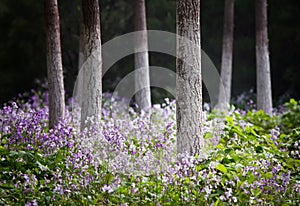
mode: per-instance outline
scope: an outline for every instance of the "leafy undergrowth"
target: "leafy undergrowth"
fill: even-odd
[[[0,111],[0,205],[150,205],[300,205],[300,156],[299,152],[300,138],[300,103],[293,100],[286,104],[271,117],[261,111],[232,109],[229,115],[222,120],[213,113],[206,112],[203,128],[206,147],[196,158],[183,154],[177,159],[176,146],[175,103],[166,101],[165,105],[153,107],[151,116],[145,114],[137,115],[132,109],[124,113],[119,101],[110,99],[110,95],[106,94],[103,102],[102,121],[96,124],[90,119],[94,126],[88,130],[79,132],[79,109],[68,107],[66,118],[52,130],[47,127],[48,109],[44,94],[35,93],[32,97],[7,104]]]

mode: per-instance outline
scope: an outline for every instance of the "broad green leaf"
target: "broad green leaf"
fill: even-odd
[[[224,174],[227,173],[227,169],[224,165],[220,163],[220,164],[217,165],[216,168],[218,170],[224,173]]]
[[[204,139],[211,139],[213,136],[211,132],[206,132],[204,136]]]

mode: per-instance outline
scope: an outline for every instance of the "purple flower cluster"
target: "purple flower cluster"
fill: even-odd
[[[0,111],[1,123],[0,132],[3,135],[9,135],[8,141],[4,146],[8,148],[13,147],[18,147],[22,145],[26,145],[26,150],[32,150],[34,146],[44,151],[44,154],[47,155],[55,152],[59,149],[65,146],[69,148],[73,147],[74,142],[73,137],[74,133],[74,129],[68,124],[67,120],[63,120],[56,125],[55,128],[49,130],[47,125],[48,115],[48,108],[33,108],[28,106],[26,103],[24,107],[19,106],[14,102],[12,102],[11,105],[4,106]]]

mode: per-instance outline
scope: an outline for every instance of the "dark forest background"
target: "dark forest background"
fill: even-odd
[[[46,75],[45,42],[45,37],[43,9],[43,1],[31,0],[0,0],[0,104],[9,100],[21,93],[36,87],[34,79],[44,79]],[[294,0],[284,1],[280,0],[268,0],[268,22],[273,98],[275,104],[281,103],[292,97],[300,100],[300,26],[299,22],[300,16],[300,0]],[[254,0],[235,0],[235,30],[234,35],[233,74],[232,97],[253,89],[255,93],[255,31]],[[80,0],[59,0],[61,27],[61,36],[65,82],[65,88],[68,96],[71,96],[78,68],[79,29],[80,15]],[[218,69],[220,70],[223,27],[223,12],[224,0],[201,0],[202,49],[207,53]],[[126,0],[100,0],[102,44],[117,36],[133,31],[133,8],[132,1]],[[176,9],[176,4],[174,0],[147,0],[146,4],[148,29],[169,31],[175,33]],[[133,61],[133,54],[121,60],[113,66],[103,78],[103,91],[112,91],[119,80],[134,68]],[[150,52],[150,65],[169,68],[175,71],[175,58],[167,55]],[[162,90],[156,88],[152,90],[153,102],[159,102],[169,95]]]

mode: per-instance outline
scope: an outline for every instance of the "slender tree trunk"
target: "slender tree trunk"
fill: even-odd
[[[64,88],[63,79],[62,59],[61,54],[60,31],[59,14],[57,0],[44,0],[45,11],[46,33],[46,39],[47,61],[48,84],[49,86],[49,127],[52,128],[62,118],[64,118],[65,106]]]
[[[219,105],[222,109],[226,109],[230,103],[231,95],[231,91],[232,69],[232,61],[233,45],[233,41],[234,19],[234,0],[225,0],[224,11],[224,20],[223,41],[222,55],[221,72],[221,78],[219,92],[219,97],[218,101]]]
[[[201,133],[202,111],[202,87],[201,64],[200,26],[200,0],[177,0],[177,34],[180,36],[177,40],[177,60],[176,64],[177,69],[176,92],[176,97],[177,103],[176,107],[177,129],[177,152],[180,153],[188,152],[190,154],[194,155],[199,152],[203,145],[203,138]]]
[[[83,90],[83,70],[81,70],[83,66],[84,58],[84,28],[82,15],[81,13],[80,20],[80,29],[79,40],[78,57],[78,72],[76,84],[76,96],[77,100],[80,100],[80,102],[76,102],[80,105],[82,104]]]
[[[134,16],[135,26],[135,31],[141,31],[135,34],[135,89],[136,93],[135,97],[138,108],[139,111],[144,110],[148,110],[151,106],[151,102],[150,81],[149,72],[148,47],[147,30],[146,21],[145,0],[134,0],[135,18]]]
[[[271,83],[270,66],[268,46],[267,18],[267,0],[256,0],[256,56],[257,78],[257,108],[265,111],[266,113],[271,114],[272,112],[272,100]]]
[[[102,66],[101,45],[100,22],[100,14],[98,0],[82,0],[83,29],[84,35],[84,50],[83,73],[83,90],[81,112],[81,130],[88,126],[91,124],[85,122],[89,117],[93,117],[95,121],[99,121],[101,117],[101,111],[102,89]]]

